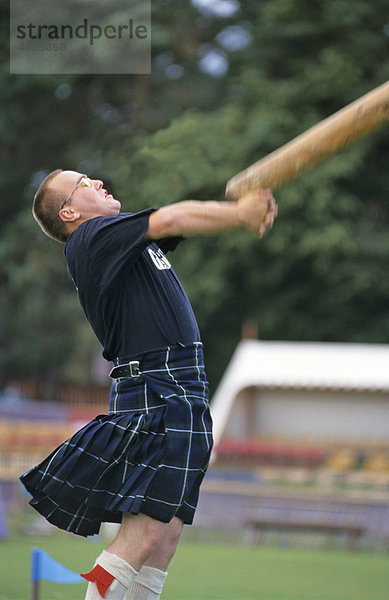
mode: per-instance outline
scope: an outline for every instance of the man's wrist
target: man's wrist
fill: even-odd
[[[251,206],[243,203],[236,203],[237,217],[237,223],[240,229],[244,229],[248,231],[256,231],[257,227],[256,224],[257,216]]]

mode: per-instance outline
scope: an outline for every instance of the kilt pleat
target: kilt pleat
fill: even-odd
[[[186,523],[192,522],[198,498],[199,488],[207,467],[212,446],[212,424],[207,400],[208,388],[203,366],[201,344],[182,348],[170,348],[150,352],[140,357],[142,377],[117,379],[112,386],[109,414],[98,416],[68,439],[38,465],[20,477],[21,481],[33,497],[29,503],[52,523],[63,529],[85,536],[97,533],[102,522],[120,522],[124,513],[137,514],[141,512],[167,523],[174,515],[179,516]]]

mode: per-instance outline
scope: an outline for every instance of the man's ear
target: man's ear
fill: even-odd
[[[80,217],[80,212],[76,209],[72,207],[66,206],[59,211],[59,215],[60,219],[64,222],[72,222],[77,221]]]

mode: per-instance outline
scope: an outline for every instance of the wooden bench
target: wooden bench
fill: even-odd
[[[355,550],[358,542],[364,531],[363,526],[359,525],[326,521],[273,520],[267,519],[253,518],[245,522],[246,541],[252,544],[256,544],[260,543],[262,534],[266,531],[299,532],[304,532],[328,534],[344,534],[346,537],[346,545],[349,550]]]

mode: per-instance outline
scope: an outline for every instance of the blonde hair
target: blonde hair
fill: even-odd
[[[58,214],[62,205],[66,199],[65,193],[57,190],[50,189],[50,184],[57,175],[62,172],[62,169],[57,169],[49,174],[41,183],[34,197],[32,212],[34,217],[46,235],[55,240],[65,244],[69,237],[69,233],[64,222],[60,218]]]

